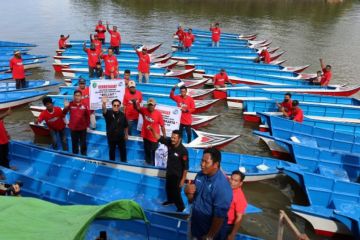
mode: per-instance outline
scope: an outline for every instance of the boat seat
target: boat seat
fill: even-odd
[[[313,138],[298,136],[292,136],[291,135],[290,140],[293,142],[307,146],[312,147],[313,147],[317,148],[318,146],[317,141]]]
[[[327,177],[338,180],[350,182],[350,181],[349,177],[347,173],[344,169],[340,168],[326,167],[328,166],[319,165],[318,168],[319,173],[324,176]]]

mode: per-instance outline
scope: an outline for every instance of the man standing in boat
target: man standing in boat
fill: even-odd
[[[123,162],[127,162],[126,147],[126,142],[128,139],[128,123],[124,113],[120,111],[121,101],[115,98],[112,102],[112,109],[107,109],[106,106],[107,101],[107,97],[102,97],[102,112],[105,119],[106,125],[106,133],[108,142],[109,150],[109,159],[115,162],[115,155],[116,145],[119,149],[120,153],[120,160]]]
[[[99,40],[98,35],[99,34],[95,34],[94,37],[91,33],[90,35],[90,41],[93,45],[94,43],[95,48],[99,55],[102,53],[102,41]]]
[[[65,37],[64,35],[60,35],[60,40],[59,38],[58,45],[59,49],[65,49],[70,48],[73,46],[71,45],[66,43],[68,42],[65,42],[69,39],[70,35],[69,35]]]
[[[184,34],[184,38],[183,42],[184,47],[184,51],[189,52],[191,49],[193,42],[194,44],[195,38],[193,34],[192,35],[192,30],[193,29],[189,28],[187,33]]]
[[[90,91],[89,87],[86,85],[86,81],[84,78],[80,77],[78,84],[79,86],[77,90],[81,91],[82,95],[82,103],[83,103],[90,109]],[[94,110],[90,110],[90,123],[90,128],[94,130],[96,127],[96,119],[95,112]]]
[[[204,150],[201,165],[201,171],[196,176],[193,184],[187,184],[185,188],[185,193],[188,199],[189,203],[192,203],[191,228],[191,239],[195,239],[199,240],[204,239],[211,239],[222,240],[226,239],[227,233],[228,212],[233,196],[232,190],[228,180],[224,173],[220,170],[221,156],[220,151],[215,148],[209,148]]]
[[[189,167],[188,158],[188,152],[182,143],[182,139],[181,134],[179,130],[173,130],[171,137],[166,138],[156,133],[154,129],[150,126],[147,127],[152,133],[155,138],[161,143],[167,146],[168,150],[167,158],[166,177],[166,186],[167,200],[161,205],[167,206],[173,204],[175,204],[177,208],[177,212],[182,212],[185,208],[185,206],[181,196],[181,190],[184,185]]]
[[[228,232],[227,240],[232,240],[236,239],[236,235],[239,231],[243,215],[245,214],[245,212],[247,205],[247,201],[243,192],[242,189],[243,182],[245,178],[244,174],[238,170],[232,172],[230,179],[230,183],[233,193],[233,197],[227,216],[228,216],[228,220],[227,225],[228,229],[227,234]]]
[[[74,90],[74,96],[73,101],[69,103],[69,102],[65,101],[64,104],[63,114],[65,115],[70,111],[70,119],[68,125],[71,131],[72,149],[73,154],[79,154],[79,146],[80,144],[81,155],[86,155],[87,151],[86,139],[87,131],[90,121],[90,112],[88,106],[82,102],[82,94],[80,90]]]
[[[88,48],[86,48],[86,42],[84,42],[83,45],[83,50],[86,54],[87,52],[88,62],[89,74],[89,78],[93,78],[96,67],[97,62],[100,61],[100,55],[101,51],[99,54],[98,49],[97,51],[94,43],[91,43],[90,45],[90,49]]]
[[[233,84],[230,79],[229,79],[227,74],[225,70],[226,69],[221,69],[219,73],[215,75],[213,79],[213,83],[215,88],[224,88],[226,87],[226,83],[230,83],[233,87]]]
[[[4,118],[10,115],[11,114],[11,110],[10,107],[7,111],[1,114],[0,115],[0,165],[6,168],[10,168],[8,156],[9,150],[9,143],[10,137],[4,125]]]
[[[147,83],[149,82],[150,64],[151,62],[149,54],[147,53],[147,49],[144,45],[141,50],[142,51],[137,50],[137,49],[135,46],[134,49],[137,54],[139,59],[138,66],[138,79],[139,83],[142,83],[143,77],[145,77],[145,83]]]
[[[102,43],[103,44],[105,44],[105,39],[106,27],[103,25],[101,20],[99,20],[97,25],[95,29],[95,33],[96,31],[99,39]]]
[[[135,109],[133,105],[133,101],[135,101],[137,105],[141,104],[143,100],[142,93],[138,90],[136,88],[136,83],[133,81],[129,81],[124,96],[123,103],[125,115],[128,121],[129,134],[131,135],[135,135],[137,131],[136,129],[138,124],[139,112]]]
[[[191,130],[192,118],[192,114],[195,110],[195,105],[194,101],[192,97],[187,95],[187,87],[185,86],[181,86],[180,89],[180,95],[175,95],[175,89],[177,85],[172,88],[172,89],[170,93],[170,98],[176,102],[178,107],[180,108],[182,112],[181,114],[180,127],[180,133],[182,138],[183,136],[183,132],[184,128],[185,128],[187,136],[187,143],[190,143],[192,138]]]
[[[113,30],[112,31],[109,27],[109,23],[107,23],[107,30],[110,34],[110,46],[113,50],[116,55],[118,55],[120,50],[121,44],[121,36],[119,32],[117,30],[117,26],[113,26]]]
[[[113,79],[118,77],[118,67],[119,69],[117,57],[115,56],[112,48],[108,48],[108,54],[106,55],[100,55],[100,59],[101,57],[104,61],[105,65],[105,79]]]
[[[14,57],[10,59],[9,66],[10,69],[12,73],[12,76],[16,83],[16,89],[26,88],[26,84],[25,73],[21,52],[17,50],[14,53]]]
[[[66,124],[64,120],[65,116],[63,113],[62,109],[59,107],[54,106],[51,97],[44,97],[42,101],[44,106],[47,108],[41,112],[39,116],[35,122],[35,124],[38,124],[44,121],[49,129],[52,142],[52,145],[53,149],[57,150],[58,148],[58,142],[57,140],[59,136],[62,145],[62,149],[65,151],[69,150],[68,149],[67,140],[66,136],[65,129]]]
[[[291,93],[287,93],[284,95],[284,99],[283,102],[279,104],[279,103],[276,102],[277,107],[278,107],[280,112],[281,112],[285,115],[289,113],[291,111],[292,107],[292,101],[291,97],[292,97]]]
[[[322,58],[319,59],[322,71],[322,76],[320,81],[320,85],[323,86],[327,86],[329,84],[332,77],[332,67],[329,65],[325,65],[325,64]]]
[[[221,30],[219,26],[219,23],[214,23],[216,24],[211,24],[210,26],[210,30],[212,33],[212,47],[219,47],[220,38],[221,34]]]
[[[183,42],[185,34],[185,33],[181,25],[179,25],[177,30],[175,34],[174,33],[174,37],[177,36],[178,40],[178,46],[181,51],[183,47]]]
[[[149,98],[147,102],[147,107],[141,107],[137,104],[135,99],[132,100],[134,108],[142,115],[143,119],[143,123],[141,133],[142,138],[143,136],[144,149],[145,159],[146,163],[155,166],[155,152],[158,147],[158,140],[154,137],[152,133],[148,128],[148,126],[151,126],[157,134],[160,134],[160,128],[162,133],[162,136],[166,137],[166,132],[164,124],[163,116],[162,116],[161,112],[155,109],[156,105],[155,99]]]

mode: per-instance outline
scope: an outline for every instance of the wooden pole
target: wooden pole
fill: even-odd
[[[298,240],[310,240],[307,235],[300,232],[291,220],[283,210],[280,210],[279,221],[278,229],[277,240],[282,240],[283,238],[284,231],[285,225],[288,225],[290,228],[291,232],[295,235]]]

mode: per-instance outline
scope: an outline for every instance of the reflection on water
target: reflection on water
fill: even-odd
[[[224,31],[243,33],[258,33],[259,39],[268,39],[272,41],[272,46],[279,46],[287,52],[283,58],[287,60],[286,65],[299,65],[312,64],[310,71],[315,71],[319,69],[318,57],[323,57],[327,63],[333,65],[335,83],[359,84],[358,78],[360,71],[356,66],[360,47],[360,1],[347,1],[337,4],[329,4],[324,0],[209,0],[205,1],[197,0],[112,0],[99,1],[91,0],[57,0],[47,1],[41,0],[31,1],[14,0],[1,2],[2,6],[7,11],[2,11],[0,26],[3,30],[1,38],[8,40],[34,42],[40,46],[31,52],[52,56],[60,34],[70,34],[72,39],[87,39],[89,33],[93,30],[98,19],[102,19],[118,26],[125,42],[165,42],[161,51],[168,51],[172,35],[179,23],[196,28],[208,28],[210,22],[219,21]],[[285,176],[275,180],[258,183],[250,183],[245,186],[245,191],[250,202],[264,209],[264,213],[260,215],[246,216],[241,231],[269,239],[275,239],[278,216],[278,210],[288,208],[292,202],[306,204],[303,191]],[[225,102],[220,102],[206,114],[222,114],[203,130],[226,134],[238,134],[242,136],[224,150],[263,156],[269,156],[268,149],[251,134],[256,126],[244,125],[240,111],[227,109]],[[26,106],[15,111],[6,121],[7,128],[14,139],[30,140],[34,137],[28,126],[28,122],[34,120]],[[51,57],[43,68],[32,71],[32,79],[51,79],[55,78],[51,65]],[[318,239],[312,234],[311,227],[303,220],[291,215],[300,229],[310,234],[312,239]],[[9,21],[17,15],[21,16],[18,21]],[[39,142],[46,143],[43,138],[38,138]],[[287,232],[286,239],[291,239]]]

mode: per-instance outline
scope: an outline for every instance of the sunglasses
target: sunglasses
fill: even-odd
[[[120,107],[120,105],[118,104],[114,104],[113,107]]]

